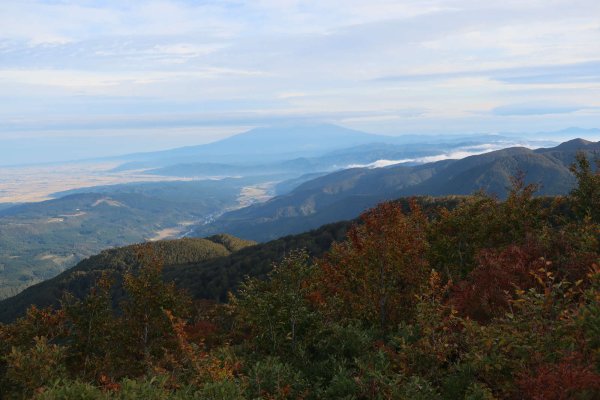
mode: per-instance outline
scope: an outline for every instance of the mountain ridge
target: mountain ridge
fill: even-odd
[[[113,170],[120,171],[147,169],[155,169],[184,164],[219,164],[242,166],[279,162],[300,158],[310,158],[319,157],[327,154],[331,157],[335,157],[339,151],[346,152],[356,146],[373,146],[385,149],[385,145],[400,146],[407,148],[418,147],[427,150],[424,155],[431,155],[431,148],[441,147],[447,149],[461,145],[509,142],[514,143],[516,136],[497,134],[431,135],[402,135],[392,136],[368,133],[331,124],[308,124],[284,126],[260,127],[209,143],[147,153],[135,153],[112,159],[124,162]],[[548,140],[539,140],[532,137],[524,140],[532,142],[548,143]],[[359,152],[364,153],[367,148],[362,148]]]
[[[222,234],[204,238],[187,238],[147,243],[164,261],[164,277],[166,281],[173,281],[181,288],[187,289],[195,297],[201,299],[219,299],[224,300],[229,290],[243,280],[246,275],[263,276],[271,269],[272,263],[280,260],[292,249],[306,248],[312,255],[320,255],[329,248],[332,242],[343,239],[350,222],[343,221],[321,227],[315,230],[297,235],[284,237],[265,244],[261,244]],[[15,296],[0,301],[0,322],[8,322],[24,314],[25,310],[32,305],[38,307],[57,306],[66,291],[81,298],[92,288],[98,278],[105,272],[112,274],[113,278],[121,279],[126,271],[135,271],[140,244],[105,250],[83,260],[73,267],[52,278],[25,289]],[[113,294],[113,301],[117,301],[121,294],[118,286]]]
[[[319,155],[329,151],[355,145],[383,141],[389,137],[377,135],[329,124],[316,124],[314,125],[263,127],[257,128],[206,144],[183,147],[161,151],[126,155],[115,159],[121,159],[127,161],[114,170],[118,171],[154,167],[162,167],[173,164],[195,162],[233,162],[239,165],[248,162],[280,161],[300,157]]]
[[[503,198],[511,184],[511,177],[520,172],[525,172],[527,183],[540,184],[538,195],[555,195],[568,193],[576,182],[569,169],[577,151],[582,150],[589,154],[600,149],[600,142],[592,142],[576,139],[551,148],[533,150],[523,147],[514,147],[453,160],[444,160],[415,166],[395,165],[383,168],[354,168],[331,173],[303,183],[287,194],[275,197],[266,202],[226,213],[211,224],[196,227],[193,234],[201,236],[214,232],[224,232],[259,241],[268,240],[282,234],[296,233],[303,229],[309,229],[331,221],[324,210],[328,210],[342,219],[352,219],[361,211],[383,201],[404,196],[422,196],[467,195],[482,189]]]

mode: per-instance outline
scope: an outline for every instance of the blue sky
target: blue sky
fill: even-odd
[[[300,0],[206,1],[81,0],[75,1],[0,0],[0,164],[80,158],[203,143],[257,126],[288,122],[328,122],[382,134],[494,132],[532,132],[562,129],[571,126],[600,127],[600,2],[596,0],[397,0]]]

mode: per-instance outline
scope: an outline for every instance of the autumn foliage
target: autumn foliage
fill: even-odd
[[[587,158],[579,156],[573,170],[579,184],[569,197],[541,198],[518,176],[506,201],[479,193],[464,199],[457,207],[425,214],[414,200],[408,211],[396,202],[384,203],[364,213],[342,241],[334,244],[325,256],[312,260],[304,250],[294,250],[263,279],[247,278],[225,304],[191,299],[161,277],[161,256],[141,246],[138,264],[125,276],[117,305],[111,290],[114,278],[104,275],[84,300],[66,294],[59,310],[31,308],[26,316],[9,325],[0,325],[0,397],[8,399],[36,398],[41,399],[356,399],[600,399],[600,229],[597,210],[600,181]]]
[[[511,245],[501,250],[489,249],[481,250],[476,258],[475,268],[468,274],[467,278],[454,286],[452,296],[453,305],[464,315],[481,322],[490,321],[493,317],[502,315],[508,311],[516,290],[530,289],[536,285],[535,272],[551,265],[551,261],[547,261],[536,246],[528,245]]]
[[[390,202],[381,204],[376,208],[368,211],[359,217],[361,222],[349,230],[346,242],[334,244],[329,253],[322,259],[317,261],[319,270],[315,289],[322,293],[313,293],[314,298],[320,299],[321,307],[335,318],[357,318],[379,326],[383,330],[396,325],[400,321],[407,318],[413,310],[417,295],[421,290],[429,274],[426,252],[427,248],[426,235],[427,220],[419,207],[413,201],[409,215],[405,215],[399,205]]]

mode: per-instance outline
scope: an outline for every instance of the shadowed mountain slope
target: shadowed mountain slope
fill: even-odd
[[[195,235],[202,236],[218,232],[227,232],[237,236],[260,241],[269,240],[285,234],[296,233],[336,220],[354,218],[362,211],[382,201],[405,196],[420,195],[424,196],[465,195],[481,190],[503,198],[511,184],[511,177],[520,172],[525,173],[527,183],[540,184],[539,195],[556,195],[569,193],[576,180],[568,169],[578,151],[594,152],[600,150],[600,143],[576,139],[552,148],[532,150],[524,147],[515,147],[455,160],[447,160],[415,166],[398,165],[385,168],[355,168],[332,173],[304,183],[289,193],[272,199],[266,202],[227,213],[212,223],[195,228]]]
[[[226,300],[227,292],[235,289],[245,276],[263,276],[272,269],[272,264],[279,261],[293,249],[306,249],[311,255],[320,256],[331,246],[332,242],[342,240],[350,223],[345,221],[321,227],[315,230],[297,235],[284,237],[264,244],[257,244],[227,235],[217,235],[203,239],[195,239],[187,238],[175,240],[154,242],[150,244],[155,252],[163,257],[165,266],[164,271],[165,280],[175,282],[179,287],[187,290],[196,299]],[[113,300],[118,302],[122,295],[120,280],[124,272],[135,269],[137,264],[137,246],[129,246],[120,248],[107,250],[88,258],[55,277],[30,287],[13,297],[0,301],[0,322],[10,321],[24,314],[27,308],[32,305],[43,307],[58,304],[66,291],[80,298],[85,295],[104,272],[110,272],[116,279],[116,286],[113,295]]]

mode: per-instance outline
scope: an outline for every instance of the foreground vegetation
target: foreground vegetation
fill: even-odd
[[[0,326],[0,393],[7,398],[70,399],[508,399],[594,399],[600,397],[600,175],[582,155],[573,169],[579,185],[569,196],[550,200],[533,197],[535,189],[517,178],[505,202],[482,194],[474,195],[452,209],[425,214],[415,201],[408,213],[397,203],[385,203],[361,215],[361,222],[350,229],[345,240],[334,244],[326,254],[314,260],[301,250],[292,252],[269,273],[268,279],[247,279],[227,303],[195,302],[162,279],[160,254],[140,247],[138,272],[124,275],[124,297],[116,310],[111,303],[111,277],[105,274],[84,300],[66,296],[59,309],[33,309],[13,324]]]

